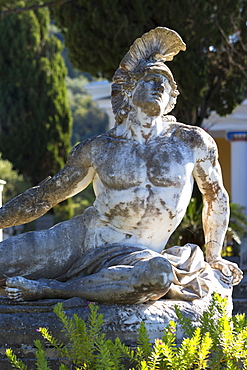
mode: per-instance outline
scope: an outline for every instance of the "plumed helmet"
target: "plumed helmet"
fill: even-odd
[[[136,39],[120,63],[119,67],[116,71],[113,77],[112,92],[112,106],[114,115],[115,115],[117,124],[120,124],[127,115],[129,110],[128,103],[128,99],[138,80],[148,71],[157,71],[165,75],[170,82],[173,92],[175,98],[179,93],[175,82],[172,73],[165,63],[167,61],[171,61],[175,55],[179,53],[180,50],[186,50],[186,46],[181,37],[173,30],[163,27],[158,27],[144,34],[141,38]]]

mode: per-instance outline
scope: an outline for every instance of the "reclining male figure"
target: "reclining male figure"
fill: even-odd
[[[190,200],[195,179],[203,197],[203,224],[206,246],[206,258],[211,267],[222,271],[222,280],[236,284],[242,279],[242,273],[236,265],[221,258],[221,250],[229,218],[228,197],[223,186],[221,172],[218,162],[216,145],[211,137],[201,128],[178,123],[173,116],[167,115],[174,107],[178,93],[177,87],[170,70],[164,63],[186,47],[176,32],[164,28],[157,28],[137,39],[122,61],[114,76],[112,91],[113,110],[116,117],[116,126],[105,134],[85,140],[72,150],[64,168],[46,182],[28,190],[5,205],[0,210],[0,226],[4,228],[32,221],[44,214],[57,204],[83,190],[92,180],[96,197],[93,207],[89,207],[82,215],[61,223],[48,230],[26,233],[6,240],[0,243],[1,266],[0,277],[6,277],[6,291],[9,297],[17,301],[45,298],[68,298],[76,296],[92,301],[107,303],[139,303],[164,296],[174,280],[173,270],[170,262],[161,253],[167,241],[182,219]]]

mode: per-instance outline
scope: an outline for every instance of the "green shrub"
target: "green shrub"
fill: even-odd
[[[105,338],[105,334],[102,331],[103,318],[102,314],[98,314],[98,306],[90,303],[90,315],[87,323],[76,315],[71,318],[66,317],[61,302],[55,307],[54,311],[63,324],[63,329],[69,341],[65,344],[60,343],[50,334],[46,328],[39,328],[40,332],[47,342],[59,351],[60,359],[59,370],[111,370],[131,369],[125,365],[128,360],[132,370],[192,370],[209,369],[213,370],[226,369],[234,370],[239,369],[247,369],[247,321],[244,314],[239,314],[233,317],[229,317],[226,312],[226,301],[219,296],[215,294],[209,307],[203,314],[199,320],[198,325],[194,326],[190,320],[182,315],[177,307],[176,312],[178,319],[178,324],[172,321],[164,330],[164,336],[160,339],[156,339],[154,344],[150,343],[145,324],[141,323],[138,335],[137,346],[134,350],[125,345],[117,338],[113,341]],[[35,341],[37,362],[36,366],[37,370],[50,370],[47,358],[40,341]],[[6,354],[13,367],[20,370],[28,370],[27,366],[17,358],[11,349],[7,349]],[[179,323],[183,329],[185,337],[180,345],[176,345],[176,327]]]

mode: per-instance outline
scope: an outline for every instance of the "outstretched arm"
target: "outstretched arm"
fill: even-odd
[[[76,194],[85,188],[92,180],[94,176],[94,171],[90,165],[87,145],[80,145],[73,149],[69,156],[65,167],[58,172],[55,176],[45,181],[39,185],[29,189],[20,195],[11,200],[0,209],[0,228],[4,228],[29,222],[34,220],[43,215],[53,207],[62,201]]]
[[[223,274],[227,277],[233,276],[233,285],[237,284],[242,278],[242,272],[237,265],[221,258],[221,252],[229,220],[229,204],[228,195],[223,185],[221,170],[218,161],[218,154],[216,145],[212,139],[205,135],[206,143],[196,152],[198,154],[194,171],[194,177],[203,196],[203,212],[202,216],[206,247],[206,261],[214,268],[221,270]]]

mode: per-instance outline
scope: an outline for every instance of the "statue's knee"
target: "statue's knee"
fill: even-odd
[[[167,290],[170,286],[174,279],[172,267],[169,261],[162,257],[157,256],[149,260],[145,261],[140,265],[141,271],[138,280],[139,286],[149,291],[163,290]]]

